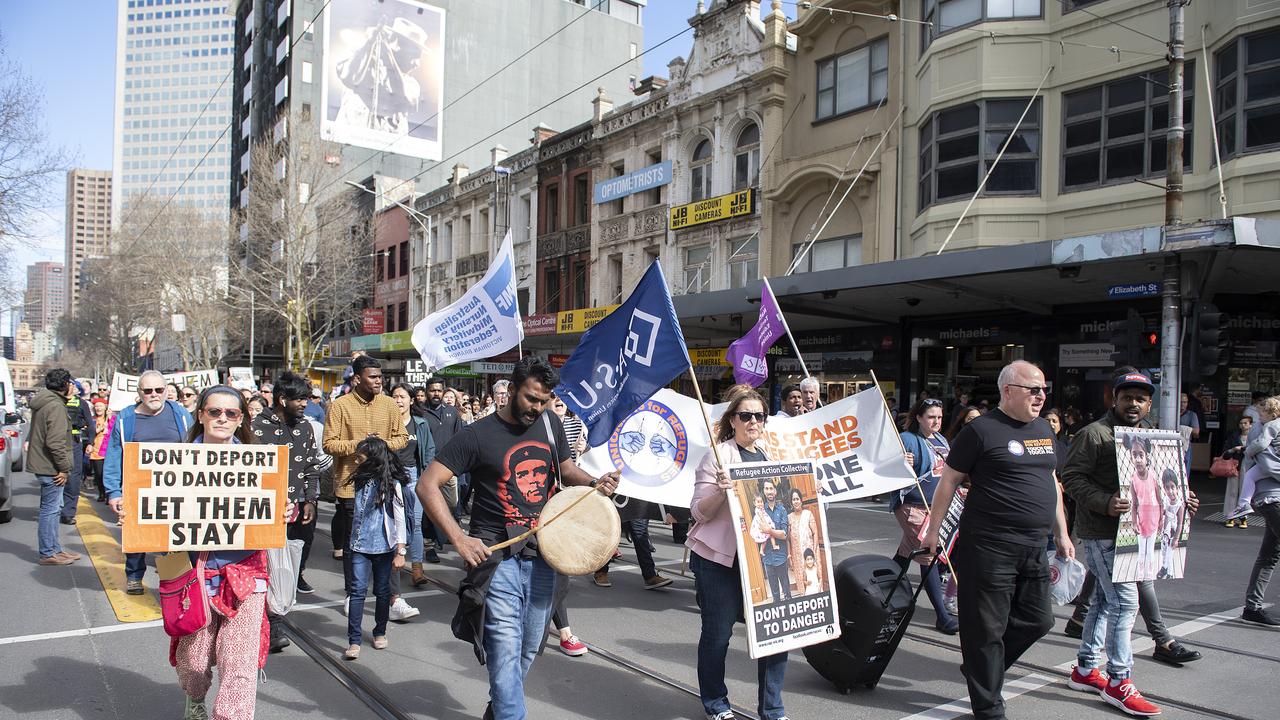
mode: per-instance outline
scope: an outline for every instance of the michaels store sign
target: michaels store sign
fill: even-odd
[[[672,162],[668,160],[618,177],[598,182],[594,185],[594,204],[600,204],[617,200],[626,196],[669,184],[672,180]]]

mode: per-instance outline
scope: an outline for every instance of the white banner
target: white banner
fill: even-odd
[[[138,375],[130,375],[117,372],[113,376],[108,404],[110,411],[117,412],[138,403]],[[190,386],[199,391],[218,384],[218,376],[216,370],[199,370],[168,373],[164,374],[166,383],[175,383],[179,388]]]
[[[483,278],[458,300],[442,310],[428,316],[416,324],[412,333],[412,340],[428,369],[434,370],[474,360],[481,360],[501,354],[517,346],[523,339],[523,326],[517,303],[516,282],[511,235],[509,230]]]

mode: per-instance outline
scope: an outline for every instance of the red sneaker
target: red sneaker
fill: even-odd
[[[1104,700],[1130,715],[1145,717],[1160,715],[1162,710],[1145,699],[1133,684],[1130,679],[1126,678],[1118,685],[1108,685],[1099,693]]]
[[[1082,674],[1078,666],[1073,668],[1067,683],[1070,688],[1078,691],[1098,693],[1103,692],[1108,686],[1108,678],[1097,668],[1090,668],[1087,674]]]
[[[565,654],[572,657],[577,657],[587,654],[589,650],[585,643],[581,642],[578,637],[575,635],[570,637],[566,640],[562,640],[559,644],[561,651]]]

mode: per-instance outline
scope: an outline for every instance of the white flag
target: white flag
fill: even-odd
[[[517,302],[516,279],[511,236],[509,230],[483,278],[457,301],[418,322],[413,329],[412,341],[428,368],[432,370],[499,355],[518,345],[523,339],[523,327]]]

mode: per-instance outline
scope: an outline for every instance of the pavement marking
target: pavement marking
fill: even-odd
[[[97,635],[163,626],[163,620],[157,620],[134,622],[123,622],[119,624],[81,628],[70,630],[34,634],[4,638],[0,638],[0,646],[65,638]],[[298,604],[290,612],[314,610],[343,606],[345,599]],[[408,598],[443,595],[443,591],[436,589],[402,593],[401,597]],[[371,611],[372,605],[366,604]]]
[[[123,623],[144,623],[158,620],[161,616],[159,604],[154,594],[147,592],[142,595],[128,595],[125,591],[124,554],[119,544],[91,503],[85,496],[80,496],[77,511],[77,527],[102,586],[116,616]]]
[[[1169,628],[1170,633],[1176,637],[1183,637],[1238,618],[1243,611],[1243,606],[1226,611],[1205,615]],[[1033,672],[1027,675],[1008,680],[1004,684],[1002,695],[1006,701],[1039,689],[1050,684],[1063,682],[1063,677],[1049,677],[1040,673]],[[969,700],[965,697],[936,706],[925,711],[908,716],[904,716],[902,720],[948,720],[971,712]],[[1134,638],[1132,644],[1132,652],[1136,654],[1154,648],[1155,642],[1148,637],[1140,639]],[[1077,663],[1073,657],[1070,661],[1054,666],[1055,670],[1060,670],[1065,674]]]
[[[833,548],[849,546],[868,543],[890,541],[895,538],[870,538],[868,539],[854,539],[831,542],[829,546]]]

